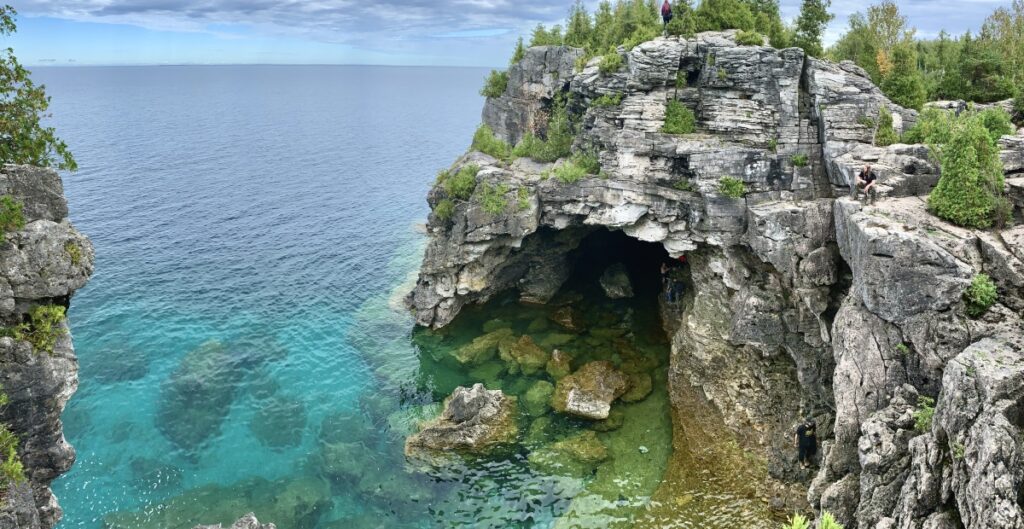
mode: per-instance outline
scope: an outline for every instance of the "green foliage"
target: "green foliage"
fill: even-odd
[[[529,190],[525,187],[521,187],[517,189],[517,205],[519,210],[522,211],[528,209],[530,205],[529,200]]]
[[[516,64],[522,60],[525,56],[526,49],[524,43],[523,38],[519,37],[513,54],[510,60],[510,65]]]
[[[993,107],[984,110],[980,112],[978,117],[981,121],[982,125],[988,132],[993,144],[996,144],[1003,135],[1011,135],[1016,131],[1011,121],[1010,115],[1000,108]]]
[[[552,108],[547,130],[547,137],[543,140],[531,134],[527,134],[512,151],[512,157],[528,157],[536,161],[547,163],[553,162],[570,154],[574,137],[570,120],[563,101],[557,98]]]
[[[485,124],[481,124],[475,132],[471,146],[472,150],[478,151],[503,161],[507,161],[511,155],[511,148],[507,143],[496,137],[491,128]]]
[[[935,412],[935,399],[927,396],[919,396],[918,399],[917,407],[912,413],[915,423],[915,430],[921,433],[923,433],[931,430],[933,420]]]
[[[880,87],[885,94],[894,102],[904,107],[919,110],[927,100],[927,95],[922,74],[916,67],[917,57],[915,49],[908,44],[902,44],[895,47],[892,52],[892,59],[887,74],[883,77]]]
[[[781,529],[810,529],[810,524],[808,520],[803,516],[799,514],[794,514],[793,516],[787,524],[783,525]]]
[[[0,198],[0,240],[9,233],[20,230],[25,226],[26,222],[23,212],[23,204],[8,194]]]
[[[616,72],[622,67],[623,63],[622,57],[615,48],[610,48],[608,52],[600,58],[599,70],[603,75],[607,75]]]
[[[1019,89],[1013,101],[1014,122],[1019,125],[1024,126],[1024,89]]]
[[[742,198],[746,192],[746,187],[744,182],[740,179],[728,176],[724,176],[720,178],[718,185],[719,191],[722,195],[731,198]]]
[[[909,347],[906,343],[902,343],[897,344],[895,348],[900,354],[905,356],[910,354],[911,351]]]
[[[684,71],[681,70],[677,72],[675,87],[678,89],[685,88],[688,86],[687,75],[688,74]]]
[[[544,27],[543,24],[538,24],[533,31],[529,45],[530,47],[539,46],[560,46],[564,44],[561,26],[556,25],[549,30]]]
[[[696,21],[691,9],[681,14],[674,12],[674,16],[665,29],[667,34],[671,36],[681,36],[685,38],[692,37],[697,31]]]
[[[740,31],[737,36],[736,39],[737,44],[743,46],[760,46],[764,44],[764,36],[756,31]]]
[[[502,96],[506,91],[508,83],[508,73],[504,71],[492,70],[485,82],[485,84],[479,93],[483,96],[491,98],[496,98]]]
[[[947,143],[953,128],[955,117],[953,113],[933,108],[925,108],[918,116],[916,124],[909,130],[904,133],[902,141],[906,143],[919,143],[931,145],[941,145]]]
[[[929,196],[929,206],[937,216],[959,225],[974,228],[988,228],[996,219],[997,199],[1001,197],[1003,186],[1003,169],[996,146],[992,142],[990,134],[977,114],[967,113],[956,120],[949,135],[947,143],[941,147],[939,155],[941,170],[940,180]]]
[[[730,29],[737,29],[751,31],[755,29],[756,20],[747,2],[740,0],[702,0],[699,6],[694,13],[694,19],[697,32],[712,31],[718,31]]]
[[[593,30],[591,18],[581,0],[577,0],[572,7],[567,18],[566,34],[564,39],[565,45],[580,48],[585,48],[590,43],[591,35]]]
[[[672,187],[675,189],[680,191],[695,192],[697,191],[697,186],[690,180],[679,180],[674,182]]]
[[[728,75],[727,71],[725,69],[719,68],[717,71],[717,77],[719,81],[724,81],[727,79]]]
[[[808,55],[819,57],[823,55],[822,36],[827,25],[834,17],[828,10],[831,5],[831,0],[803,0],[799,17],[796,22],[795,33],[793,39],[793,45],[802,48]]]
[[[459,172],[453,175],[446,172],[441,183],[442,187],[449,198],[461,200],[467,200],[473,193],[476,187],[477,183],[476,177],[479,172],[479,166],[475,165],[466,165]]]
[[[587,177],[587,170],[583,167],[570,160],[568,160],[552,170],[551,175],[563,183],[573,183]]]
[[[682,103],[676,100],[672,100],[667,104],[665,121],[663,126],[661,132],[669,134],[690,134],[696,131],[696,118],[693,112]]]
[[[507,196],[510,190],[508,186],[502,183],[497,185],[483,184],[479,196],[480,202],[483,209],[488,213],[492,215],[498,215],[504,212],[508,209],[509,204]]]
[[[875,135],[875,145],[883,147],[898,143],[899,137],[896,133],[893,126],[893,117],[889,109],[883,106],[879,111],[879,119],[878,128]]]
[[[996,286],[989,276],[985,274],[977,274],[972,279],[971,285],[967,289],[964,294],[964,299],[966,307],[966,313],[970,316],[976,318],[986,313],[990,308],[998,300],[998,294]]]
[[[614,107],[620,105],[624,95],[620,93],[615,93],[613,94],[605,94],[597,98],[592,102],[592,106],[597,107]]]
[[[588,151],[574,153],[571,159],[572,162],[579,167],[583,168],[587,175],[598,175],[601,171],[600,161],[596,153]]]
[[[857,123],[869,129],[874,129],[876,125],[876,121],[870,117],[861,115],[858,119]]]
[[[65,253],[67,253],[71,261],[72,265],[77,266],[81,263],[82,257],[82,250],[80,246],[74,241],[67,241],[64,246]]]
[[[966,451],[965,447],[962,443],[958,442],[953,442],[951,449],[952,455],[955,460],[963,460]]]
[[[56,137],[55,128],[43,126],[42,122],[51,116],[47,113],[50,101],[42,85],[36,86],[30,76],[30,72],[21,66],[10,47],[0,53],[0,101],[0,163],[26,164],[75,171],[77,165],[65,142]],[[15,9],[9,5],[0,8],[0,35],[11,36],[16,30]]]
[[[450,198],[445,198],[438,202],[434,209],[434,214],[440,219],[446,221],[450,219],[454,214],[455,204]]]
[[[792,156],[791,156],[790,160],[792,164],[796,167],[805,167],[809,164],[809,160],[807,154],[797,154]]]
[[[822,511],[821,517],[818,529],[844,529],[842,525],[837,522],[834,517],[831,513],[827,511]]]
[[[57,305],[38,305],[29,311],[29,321],[17,325],[12,328],[3,329],[2,335],[11,337],[16,340],[29,342],[36,351],[45,352],[52,354],[58,339],[67,333],[66,328],[61,325],[65,317],[65,307]]]
[[[0,492],[4,492],[11,483],[18,484],[24,482],[26,478],[24,473],[24,469],[17,453],[18,439],[16,435],[12,432],[6,424],[0,422]]]
[[[959,42],[959,56],[950,62],[938,87],[938,96],[983,103],[1002,100],[1010,97],[1014,94],[1013,72],[1008,71],[1004,59],[996,48],[987,39],[981,38],[976,39],[967,34]],[[1024,37],[1020,42],[1024,46]]]
[[[770,138],[767,144],[767,147],[770,152],[775,153],[777,152],[778,142],[777,138]]]

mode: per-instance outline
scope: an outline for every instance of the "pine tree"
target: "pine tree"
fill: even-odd
[[[566,45],[581,48],[585,48],[592,44],[593,30],[591,23],[591,19],[586,9],[581,0],[577,0],[570,10],[564,41]]]
[[[894,102],[904,107],[919,110],[928,98],[921,73],[917,66],[916,50],[908,43],[896,46],[893,50],[891,58],[891,69],[883,79],[881,89]]]
[[[796,28],[793,45],[801,48],[809,55],[819,57],[823,55],[822,36],[827,25],[832,20],[833,15],[827,11],[831,5],[831,0],[803,0],[800,13],[796,23]]]

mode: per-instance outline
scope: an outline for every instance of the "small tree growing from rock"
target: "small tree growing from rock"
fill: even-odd
[[[882,147],[888,146],[898,142],[899,138],[893,126],[893,117],[891,113],[885,106],[880,108],[878,126],[875,136],[875,145]]]
[[[964,295],[967,314],[972,317],[979,317],[988,311],[998,298],[997,288],[989,276],[985,274],[978,274],[973,277],[970,287],[966,291]]]
[[[997,206],[997,199],[1001,197],[1004,181],[1003,170],[998,151],[979,115],[968,115],[960,119],[954,124],[947,143],[941,147],[939,156],[942,170],[942,175],[938,184],[929,196],[929,206],[937,216],[958,225],[974,228],[988,228],[994,223]]]

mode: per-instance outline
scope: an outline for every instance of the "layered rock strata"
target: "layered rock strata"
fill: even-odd
[[[432,215],[428,227],[430,238],[417,286],[407,300],[421,326],[446,326],[465,305],[484,302],[500,292],[517,288],[525,301],[547,302],[571,274],[570,252],[594,229],[619,230],[642,241],[661,244],[671,257],[686,255],[692,288],[685,308],[664,322],[673,339],[669,388],[676,406],[686,405],[681,393],[697,391],[746,448],[767,462],[771,478],[784,485],[802,484],[812,507],[830,510],[849,528],[1021,527],[1020,427],[1020,311],[1024,306],[1024,254],[1017,228],[995,233],[957,229],[927,214],[924,195],[937,183],[941,171],[924,145],[873,146],[873,129],[882,108],[892,112],[897,133],[913,125],[918,114],[891,103],[853,63],[835,64],[806,56],[801,50],[737,45],[732,32],[655,39],[624,52],[624,68],[602,75],[596,58],[579,73],[572,69],[580,50],[550,47],[529,49],[523,61],[511,67],[508,92],[487,102],[483,119],[500,138],[514,144],[527,132],[544,133],[545,118],[556,98],[564,100],[578,131],[574,149],[598,152],[602,173],[568,184],[550,176],[553,165],[518,159],[509,163],[472,151],[454,163],[453,172],[472,164],[479,166],[477,195],[457,204],[449,220]],[[805,416],[817,417],[824,450],[817,474],[798,468],[792,438],[795,425]],[[1000,301],[980,319],[967,318],[963,296],[974,274],[990,274],[999,289]],[[852,176],[867,162],[879,173],[881,200],[871,207],[845,197]],[[694,134],[672,135],[660,132],[669,101],[679,101],[697,116]],[[1012,135],[1000,141],[1007,175],[1017,174],[1024,146]],[[503,184],[510,205],[498,215],[486,212],[478,195]],[[733,199],[719,191],[719,180],[726,176],[744,181],[745,196]],[[937,399],[934,421],[920,428],[915,418],[925,407],[920,396]],[[604,95],[622,97],[616,106],[592,104]],[[801,498],[778,498],[789,508],[801,508]],[[428,199],[434,207],[445,195],[437,188]]]

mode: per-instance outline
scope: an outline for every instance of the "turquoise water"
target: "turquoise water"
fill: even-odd
[[[665,379],[667,344],[658,336],[655,305],[610,304],[579,292],[590,330],[575,336],[530,324],[547,318],[552,307],[525,309],[505,299],[467,315],[446,333],[415,332],[398,299],[418,265],[424,240],[414,227],[428,214],[423,198],[436,172],[461,154],[480,118],[478,89],[486,71],[473,69],[338,67],[149,67],[40,69],[35,74],[53,96],[54,124],[75,152],[82,170],[64,178],[74,224],[93,239],[97,251],[96,276],[73,300],[70,317],[81,366],[81,387],[64,414],[66,435],[78,452],[78,462],[54,487],[65,513],[60,529],[171,528],[230,521],[249,510],[284,529],[388,527],[598,527],[627,523],[652,495],[672,449]],[[454,386],[487,377],[489,385],[519,395],[546,375],[515,377],[492,365],[486,372],[452,364],[449,353],[483,332],[488,320],[504,316],[516,334],[532,333],[539,343],[558,344],[575,355],[574,363],[611,355],[610,340],[644,358],[656,390],[646,400],[623,406],[627,418],[619,429],[596,434],[613,457],[581,474],[547,469],[529,461],[529,451],[593,426],[548,414],[540,424],[522,419],[523,445],[501,457],[464,463],[455,475],[412,471],[402,455],[403,440]],[[640,360],[615,356],[617,364]]]

